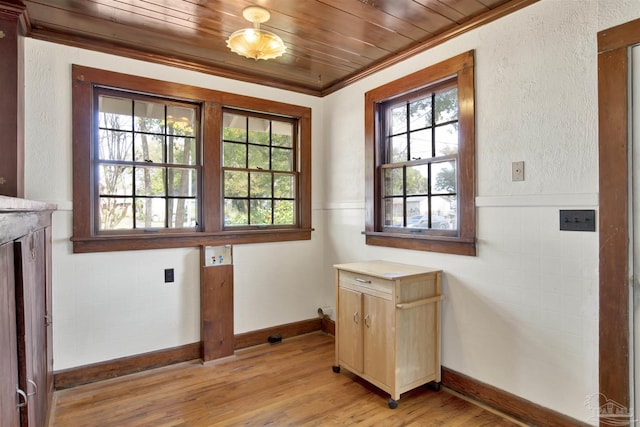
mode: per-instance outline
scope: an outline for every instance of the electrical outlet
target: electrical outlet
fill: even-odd
[[[512,181],[524,181],[524,161],[520,161],[516,162],[512,162]]]
[[[165,283],[169,283],[174,282],[174,269],[172,268],[168,269],[165,269],[164,272],[164,281]]]

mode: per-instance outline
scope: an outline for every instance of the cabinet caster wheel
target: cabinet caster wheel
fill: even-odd
[[[390,409],[396,409],[398,406],[398,402],[395,400],[390,398],[388,401],[388,405]]]
[[[340,373],[341,368],[340,367],[340,366],[335,365],[331,367],[333,368],[332,369],[334,373]]]
[[[432,390],[437,392],[440,391],[441,385],[441,383],[439,382],[431,382],[427,384],[428,388]]]

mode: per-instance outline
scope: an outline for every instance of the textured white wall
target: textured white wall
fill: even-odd
[[[26,196],[31,199],[51,201],[58,204],[60,209],[54,215],[53,276],[54,300],[54,357],[56,370],[197,342],[200,338],[199,321],[199,250],[183,249],[84,254],[73,254],[70,239],[72,232],[71,63],[291,103],[312,108],[313,156],[313,207],[319,205],[323,192],[320,178],[322,174],[321,125],[322,118],[321,99],[313,97],[177,69],[34,40],[25,39],[26,85]],[[316,229],[310,241],[234,246],[235,332],[239,333],[315,317],[319,306],[331,304],[331,295],[323,294],[322,275],[322,212],[313,209],[313,224]],[[175,268],[176,280],[174,284],[164,284],[164,268]]]
[[[325,98],[324,111],[326,174],[324,178],[326,193],[325,213],[326,227],[325,258],[329,264],[366,259],[384,259],[443,268],[446,299],[443,304],[443,365],[539,404],[584,421],[596,423],[584,400],[598,391],[598,233],[559,232],[559,210],[565,208],[597,209],[597,31],[640,17],[640,1],[545,0],[396,65]],[[476,54],[476,186],[478,257],[467,257],[366,246],[361,232],[364,228],[364,92],[458,54],[473,49]],[[511,162],[525,160],[525,182],[511,182]],[[328,266],[324,272],[329,278],[333,273]]]
[[[26,191],[29,198],[57,202],[62,209],[54,214],[54,338],[56,370],[193,342],[199,339],[198,250],[191,249],[140,251],[103,254],[71,254],[71,104],[70,63],[74,63],[313,107],[313,241],[234,246],[236,333],[313,317],[317,306],[334,304],[332,263],[366,259],[383,259],[444,268],[446,298],[443,309],[443,365],[586,422],[591,416],[583,401],[597,390],[597,276],[598,234],[558,231],[558,210],[567,207],[597,209],[597,31],[640,17],[639,0],[545,0],[381,72],[322,99],[28,39],[25,43],[26,75]],[[470,49],[476,50],[478,257],[468,257],[364,246],[364,195],[363,92]],[[517,160],[526,161],[526,181],[510,182],[510,163]],[[176,284],[162,284],[162,271],[176,268]]]

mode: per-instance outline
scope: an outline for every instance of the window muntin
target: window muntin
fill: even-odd
[[[380,129],[384,162],[380,166],[382,177],[382,214],[384,230],[392,232],[407,228],[414,232],[430,231],[439,234],[444,230],[457,230],[457,182],[456,175],[458,144],[458,102],[456,81],[454,80],[435,87],[385,102],[380,104],[380,117],[386,118]]]
[[[103,88],[95,88],[95,109],[97,116],[97,124],[94,154],[94,167],[97,172],[95,190],[96,216],[94,224],[98,233],[118,231],[136,231],[170,229],[194,229],[198,226],[200,169],[200,154],[198,137],[200,105]]]
[[[223,213],[225,228],[281,226],[297,226],[296,201],[297,174],[296,131],[295,120],[281,117],[254,114],[242,111],[224,109],[223,114],[222,139],[223,143],[223,170],[224,202]]]

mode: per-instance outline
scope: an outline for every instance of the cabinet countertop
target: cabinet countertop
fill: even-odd
[[[403,278],[425,274],[441,272],[441,269],[391,262],[378,260],[373,261],[366,261],[340,264],[336,264],[332,267],[341,270],[355,273],[364,274],[384,279],[390,280]]]

